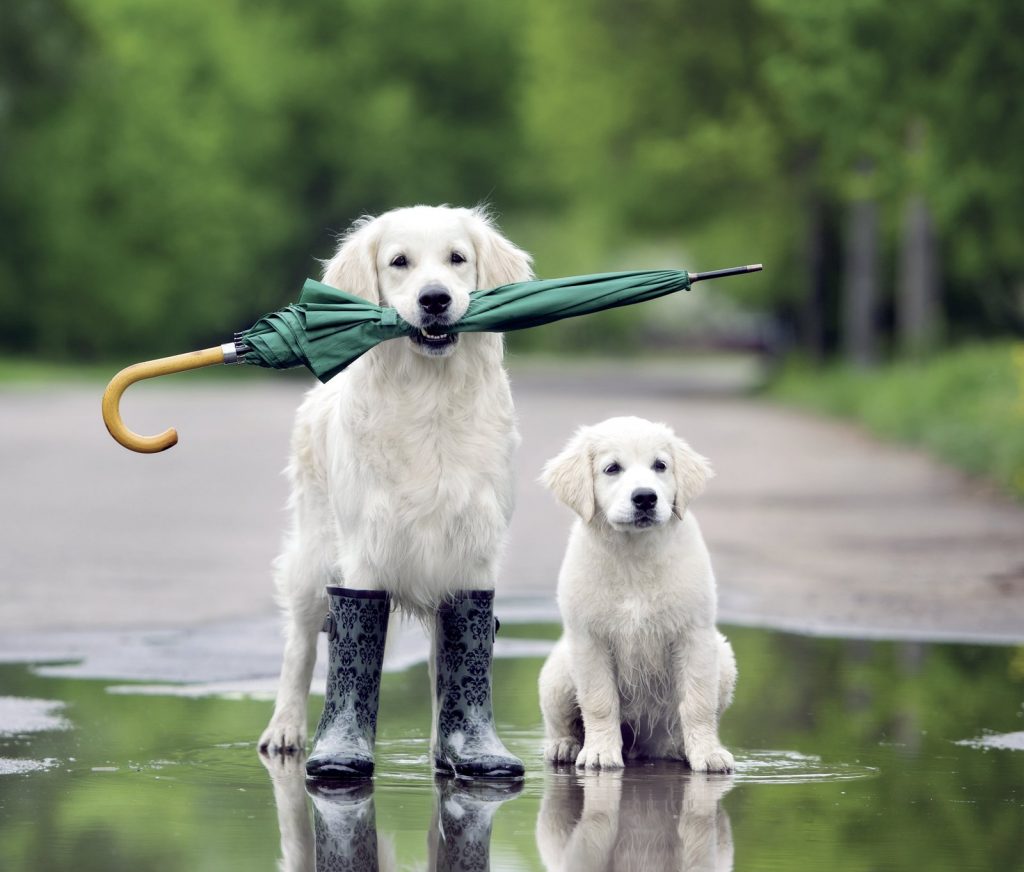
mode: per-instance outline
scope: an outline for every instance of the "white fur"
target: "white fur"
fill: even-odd
[[[571,762],[585,768],[622,768],[624,756],[687,760],[694,771],[730,771],[734,760],[718,739],[718,720],[732,696],[737,671],[731,646],[716,629],[716,591],[711,562],[698,525],[687,504],[703,491],[712,473],[707,462],[666,426],[626,416],[580,429],[561,454],[546,465],[541,481],[580,516],[573,527],[558,582],[558,598],[565,631],[540,673],[540,695],[546,735],[546,758],[555,763]],[[658,498],[649,518],[638,518],[631,497],[639,490],[653,491]]]
[[[286,644],[274,716],[260,740],[261,750],[284,751],[305,746],[306,708],[317,634],[326,612],[325,584],[388,591],[400,607],[423,616],[454,589],[491,589],[513,506],[512,456],[518,442],[508,379],[502,365],[503,337],[489,333],[460,334],[456,343],[438,351],[406,338],[383,342],[326,384],[311,389],[297,414],[290,463],[292,527],[276,565],[276,583],[286,618]],[[417,301],[423,287],[443,284],[451,296],[451,321],[465,314],[470,291],[531,278],[530,257],[502,237],[484,210],[416,206],[357,221],[325,268],[323,282],[394,308],[412,325],[424,327],[426,318]],[[465,261],[453,264],[453,251]]]

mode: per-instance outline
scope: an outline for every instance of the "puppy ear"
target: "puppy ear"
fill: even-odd
[[[676,493],[673,505],[673,513],[681,520],[687,505],[704,491],[709,480],[715,476],[708,459],[697,453],[683,440],[677,437],[672,442],[672,456]]]
[[[379,223],[372,217],[367,216],[356,221],[348,231],[341,237],[339,246],[335,254],[324,266],[323,283],[361,297],[375,304],[380,304],[376,264],[376,255],[379,233]]]
[[[593,463],[589,435],[585,429],[581,429],[574,436],[560,454],[546,463],[540,478],[541,483],[552,491],[558,499],[570,507],[586,522],[591,522],[595,513],[595,493],[593,475]]]
[[[479,206],[469,211],[470,219],[470,232],[476,249],[477,263],[477,288],[482,289],[489,289],[512,283],[533,279],[532,260],[530,255],[517,247],[500,233],[493,219],[484,206]]]

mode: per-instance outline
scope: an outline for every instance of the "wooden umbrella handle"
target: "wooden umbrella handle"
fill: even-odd
[[[234,345],[220,346],[135,364],[123,369],[111,379],[102,397],[102,414],[105,425],[112,437],[124,447],[140,453],[157,453],[170,448],[178,442],[177,432],[173,427],[155,436],[143,436],[129,430],[121,418],[119,404],[124,391],[136,381],[228,362],[228,350],[234,352]]]

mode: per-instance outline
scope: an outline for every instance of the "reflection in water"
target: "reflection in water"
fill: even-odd
[[[728,816],[718,802],[732,788],[732,776],[688,774],[676,767],[649,766],[639,769],[593,774],[558,774],[548,780],[537,823],[537,845],[548,872],[653,872],[672,869],[693,872],[729,872],[733,866],[733,840]]]
[[[303,755],[261,757],[272,779],[281,838],[281,859],[278,867],[285,872],[384,872],[399,868],[391,841],[377,833],[373,782],[334,783],[306,781]],[[459,782],[447,776],[437,776],[434,783],[435,802],[428,838],[430,862],[429,869],[438,872],[489,872],[490,843],[493,818],[498,809],[522,790],[522,782]],[[307,803],[307,791],[313,805],[313,823],[311,828]]]
[[[732,775],[698,775],[669,764],[654,764],[618,772],[584,773],[562,769],[548,775],[536,825],[537,848],[548,872],[655,872],[666,869],[694,872],[731,872],[733,865],[733,840],[728,816],[719,802],[734,784]],[[262,758],[272,779],[281,837],[281,872],[391,872],[399,867],[391,840],[377,832],[373,782],[326,784],[306,781],[303,756]],[[443,775],[434,778],[434,808],[427,839],[430,872],[489,872],[492,821],[499,808],[522,791],[521,782],[462,782]],[[311,827],[306,793],[314,807]]]
[[[487,872],[490,868],[490,846],[493,817],[504,802],[515,797],[522,790],[522,782],[460,782],[448,777],[435,777],[435,806],[430,835],[430,872]]]
[[[310,825],[305,786],[305,754],[296,754],[267,756],[260,753],[259,758],[267,770],[271,778],[280,834],[281,856],[278,866],[281,872],[311,872],[314,868],[314,849],[313,832]]]
[[[737,866],[805,872],[837,868],[897,872],[961,870],[1023,871],[1024,750],[1007,749],[1023,725],[1024,648],[933,644],[914,651],[899,643],[872,643],[870,657],[849,642],[732,628],[729,635],[746,678],[724,724],[726,745],[739,751],[735,787],[724,800],[731,818]],[[252,740],[266,724],[266,702],[186,695],[188,686],[168,687],[166,696],[108,692],[108,682],[40,675],[42,668],[0,663],[0,693],[10,698],[61,701],[74,728],[1,735],[0,773],[0,868],[6,872],[106,868],[115,857],[119,868],[175,872],[200,869],[268,869],[279,857],[286,872],[315,870],[312,799],[306,794],[302,759],[281,760],[292,769],[267,775],[257,762]],[[523,792],[494,815],[490,864],[493,871],[538,872],[543,866],[534,835],[542,799],[545,806],[542,834],[557,811],[565,833],[542,846],[553,869],[582,815],[588,780],[571,771],[546,769],[539,753],[543,742],[537,698],[538,658],[507,658],[495,662],[496,709],[504,718],[501,733],[529,767]],[[374,792],[380,869],[425,870],[436,795],[423,725],[430,720],[426,665],[385,675],[382,687],[383,732],[378,738],[378,776]],[[643,790],[655,805],[644,826],[674,836],[665,805],[683,805],[673,786],[631,782],[672,777],[686,788],[695,782],[684,766],[629,767],[621,776],[617,839],[639,825],[626,820]],[[541,632],[519,627],[519,638],[540,638]],[[955,744],[970,737],[984,737],[984,743]],[[680,857],[677,832],[675,848],[659,854]],[[234,739],[213,745],[210,737]]]
[[[278,866],[282,872],[390,872],[398,867],[391,842],[377,836],[372,782],[334,783],[307,782],[305,775],[305,754],[263,756],[259,757],[271,776],[280,832],[281,857]],[[311,827],[307,798],[307,791],[313,807],[313,823]]]
[[[376,826],[372,781],[363,781],[351,784],[325,784],[310,782],[306,785],[313,802],[316,865],[317,872],[377,872],[382,868],[386,869],[395,868],[392,862],[382,867],[378,860],[379,853],[387,856],[387,851],[378,851],[378,837]]]

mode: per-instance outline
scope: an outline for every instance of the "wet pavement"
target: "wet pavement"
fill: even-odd
[[[1024,868],[1024,754],[1014,749],[1024,726],[1024,648],[821,639],[746,628],[727,628],[742,670],[735,703],[723,718],[723,739],[738,757],[734,776],[700,776],[669,762],[634,766],[621,773],[582,773],[543,764],[536,684],[541,654],[558,631],[555,625],[508,623],[498,638],[536,654],[503,656],[495,664],[495,708],[504,741],[528,763],[522,787],[459,784],[432,774],[428,757],[429,706],[425,665],[418,663],[386,672],[382,689],[376,778],[369,787],[308,792],[299,758],[268,763],[257,754],[254,741],[269,714],[269,702],[226,688],[193,696],[180,685],[148,685],[135,694],[130,684],[62,676],[52,665],[0,666],[0,720],[0,868],[15,870],[343,869],[642,870],[680,869],[1011,870]],[[320,700],[311,700],[311,722]]]
[[[1024,508],[913,451],[878,444],[853,428],[780,409],[738,394],[750,373],[597,366],[513,370],[521,433],[517,509],[496,602],[503,627],[496,644],[495,707],[504,740],[528,765],[521,787],[461,786],[433,776],[428,759],[429,709],[423,635],[415,625],[392,621],[385,663],[376,778],[369,788],[309,793],[295,757],[267,766],[254,747],[270,713],[281,647],[268,570],[283,526],[283,467],[291,416],[307,382],[285,378],[134,388],[125,399],[125,419],[141,432],[179,426],[180,446],[155,458],[130,454],[113,444],[98,421],[99,385],[3,391],[0,423],[0,694],[0,868],[7,870],[212,869],[775,870],[1024,870]],[[732,776],[696,776],[679,765],[657,764],[597,775],[547,767],[540,758],[539,667],[559,630],[552,592],[570,518],[534,480],[575,426],[622,412],[666,420],[713,460],[719,475],[696,506],[719,577],[721,618],[735,646],[740,672],[736,701],[723,720],[722,737],[738,759]],[[323,650],[313,688],[323,686]]]
[[[499,595],[552,597],[571,517],[536,481],[544,461],[555,455],[577,426],[618,414],[635,414],[669,423],[712,461],[718,475],[695,506],[717,570],[721,616],[730,622],[829,635],[1005,642],[1024,641],[1024,507],[912,450],[881,444],[852,427],[788,410],[741,395],[750,373],[687,363],[517,365],[513,360],[513,388],[523,441],[517,457],[517,504],[498,587]],[[193,375],[132,387],[122,403],[125,422],[143,434],[177,426],[181,442],[168,452],[146,457],[121,449],[104,430],[98,412],[101,385],[55,386],[27,390],[0,389],[0,577],[0,644],[12,657],[43,642],[56,648],[77,631],[181,630],[221,622],[274,620],[269,568],[281,540],[286,492],[283,470],[293,414],[309,381],[280,374],[229,381],[225,372],[219,380]]]

